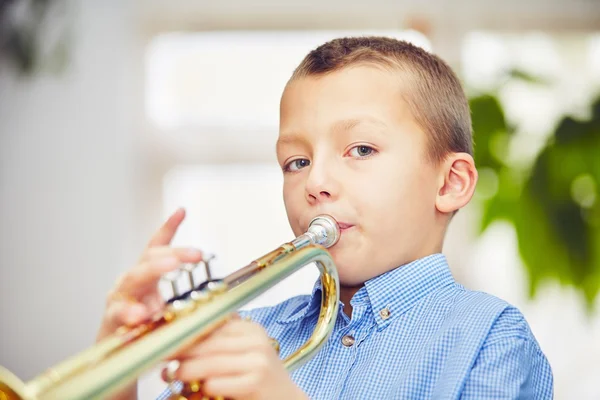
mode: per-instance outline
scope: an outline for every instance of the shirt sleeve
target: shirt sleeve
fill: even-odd
[[[553,398],[553,376],[551,368],[522,314],[515,307],[508,307],[496,320],[485,341],[466,380],[460,400],[483,399],[535,399],[544,400]]]
[[[158,396],[156,399],[157,400],[167,400],[171,397],[173,393],[168,386],[167,386],[164,391],[160,394]],[[184,385],[180,382],[177,382],[173,384],[176,386],[177,390],[181,390],[183,386]]]

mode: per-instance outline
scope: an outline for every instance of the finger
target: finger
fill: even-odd
[[[106,318],[112,328],[116,329],[116,328],[124,325],[133,326],[138,324],[145,320],[148,316],[148,310],[142,303],[133,303],[123,300],[114,300],[109,306],[106,313]]]
[[[181,261],[176,256],[166,256],[168,257],[154,259],[143,262],[132,269],[125,274],[117,286],[117,290],[137,298],[156,288],[157,283],[163,275],[176,269],[181,265]],[[197,258],[202,256],[196,255]]]
[[[173,256],[180,260],[180,262],[187,263],[197,263],[202,261],[202,253],[199,249],[184,247],[178,248],[167,246],[160,246],[147,249],[140,260],[140,263],[162,258]]]
[[[211,357],[217,355],[225,355],[238,354],[261,348],[254,338],[245,336],[235,337],[230,337],[210,336],[199,343],[188,348],[176,355],[175,358],[185,361],[189,359]]]
[[[142,259],[146,260],[141,262],[125,274],[117,286],[118,290],[126,293],[132,296],[138,296],[146,292],[150,286],[153,289],[157,282],[164,274],[172,271],[179,267],[181,263],[196,263],[200,262],[202,258],[202,254],[200,250],[192,248],[179,248],[159,247],[160,251],[150,252],[145,252],[155,255],[151,257],[147,256]]]
[[[185,210],[182,208],[180,208],[175,211],[159,229],[154,235],[148,243],[147,247],[151,247],[168,245],[173,238],[179,226],[185,217]]]
[[[203,386],[203,390],[207,395],[212,397],[221,396],[225,398],[249,398],[259,390],[260,380],[258,374],[239,374],[241,375],[227,376],[222,376],[211,378],[205,381]]]
[[[260,336],[267,337],[267,333],[263,326],[249,319],[242,318],[237,313],[236,316],[231,318],[224,324],[214,331],[213,335],[223,337],[251,336]]]
[[[160,293],[156,290],[150,293],[142,298],[141,301],[147,308],[150,314],[155,314],[161,311],[165,308],[165,303],[164,299]]]
[[[151,290],[154,290],[158,281],[163,274],[175,270],[180,264],[179,260],[174,257],[165,257],[167,258],[153,260],[152,262],[146,262],[138,265],[131,270],[124,274],[117,284],[115,290],[119,292],[139,299]]]
[[[202,338],[201,342],[208,342],[212,343],[217,341],[226,340],[231,340],[250,339],[255,340],[258,338],[267,338],[267,333],[263,326],[249,320],[242,319],[238,313],[232,313],[223,319],[221,323],[214,328],[206,337]]]
[[[268,359],[260,353],[245,353],[247,354],[225,355],[221,355],[199,359],[193,359],[180,361],[180,365],[175,374],[176,379],[183,381],[203,380],[221,376],[227,376],[251,373],[258,369],[263,370],[268,368]]]
[[[201,335],[197,335],[194,341],[186,346],[178,350],[166,359],[169,360],[176,360],[193,358],[195,354],[205,354],[203,350],[198,349],[205,348],[210,348],[218,336],[220,337],[218,333],[219,326],[226,324],[231,320],[237,319],[241,318],[238,313],[233,313],[217,324],[214,330],[202,333]],[[236,348],[242,350],[247,349],[241,345]],[[242,337],[242,342],[246,342],[247,338]],[[232,340],[231,338],[227,340]]]
[[[265,332],[259,331],[254,334],[248,333],[244,333],[234,336],[229,336],[213,334],[184,349],[173,356],[173,359],[184,360],[209,357],[220,355],[240,354],[255,351],[265,354],[270,353],[277,357],[279,356],[279,343],[267,336]]]

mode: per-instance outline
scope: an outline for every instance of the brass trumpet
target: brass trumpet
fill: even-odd
[[[241,307],[298,270],[315,261],[319,269],[323,290],[319,320],[309,340],[283,361],[289,372],[311,359],[326,341],[331,333],[338,313],[339,293],[338,275],[334,262],[326,248],[333,246],[339,238],[340,231],[336,221],[330,216],[322,215],[313,219],[305,233],[222,279],[208,281],[168,301],[164,310],[142,325],[131,328],[123,328],[111,336],[48,370],[37,377],[25,383],[5,368],[0,367],[0,400],[79,400],[104,399],[120,391],[154,366],[200,338],[209,334]],[[202,389],[194,385],[185,385],[188,394]],[[184,399],[183,394],[173,397]]]

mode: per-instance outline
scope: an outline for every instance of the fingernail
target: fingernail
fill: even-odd
[[[196,249],[190,248],[192,249],[188,249],[187,254],[188,252],[188,256],[195,258],[201,257],[202,255],[201,251],[200,251],[197,249]]]
[[[170,268],[177,264],[178,262],[177,258],[175,257],[170,256],[162,259],[158,262],[157,266],[162,269],[165,269]]]

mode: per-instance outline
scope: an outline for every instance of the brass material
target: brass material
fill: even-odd
[[[167,305],[165,310],[159,313],[143,324],[135,327],[122,329],[98,343],[48,370],[25,384],[9,371],[0,366],[0,400],[82,400],[105,399],[120,391],[157,364],[211,333],[241,307],[305,266],[315,262],[320,270],[323,291],[318,322],[309,340],[283,361],[288,371],[294,370],[310,359],[327,340],[334,326],[338,311],[339,295],[338,275],[332,258],[325,248],[303,238],[303,244],[296,247],[289,242],[247,266],[224,278],[214,290],[209,289],[201,296],[192,296]],[[201,381],[184,385],[194,394],[187,400],[208,398],[201,394]],[[185,394],[174,394],[173,399],[186,399]]]
[[[273,347],[278,354],[280,353],[280,346],[279,342],[275,339],[272,338],[271,341],[271,343]]]

